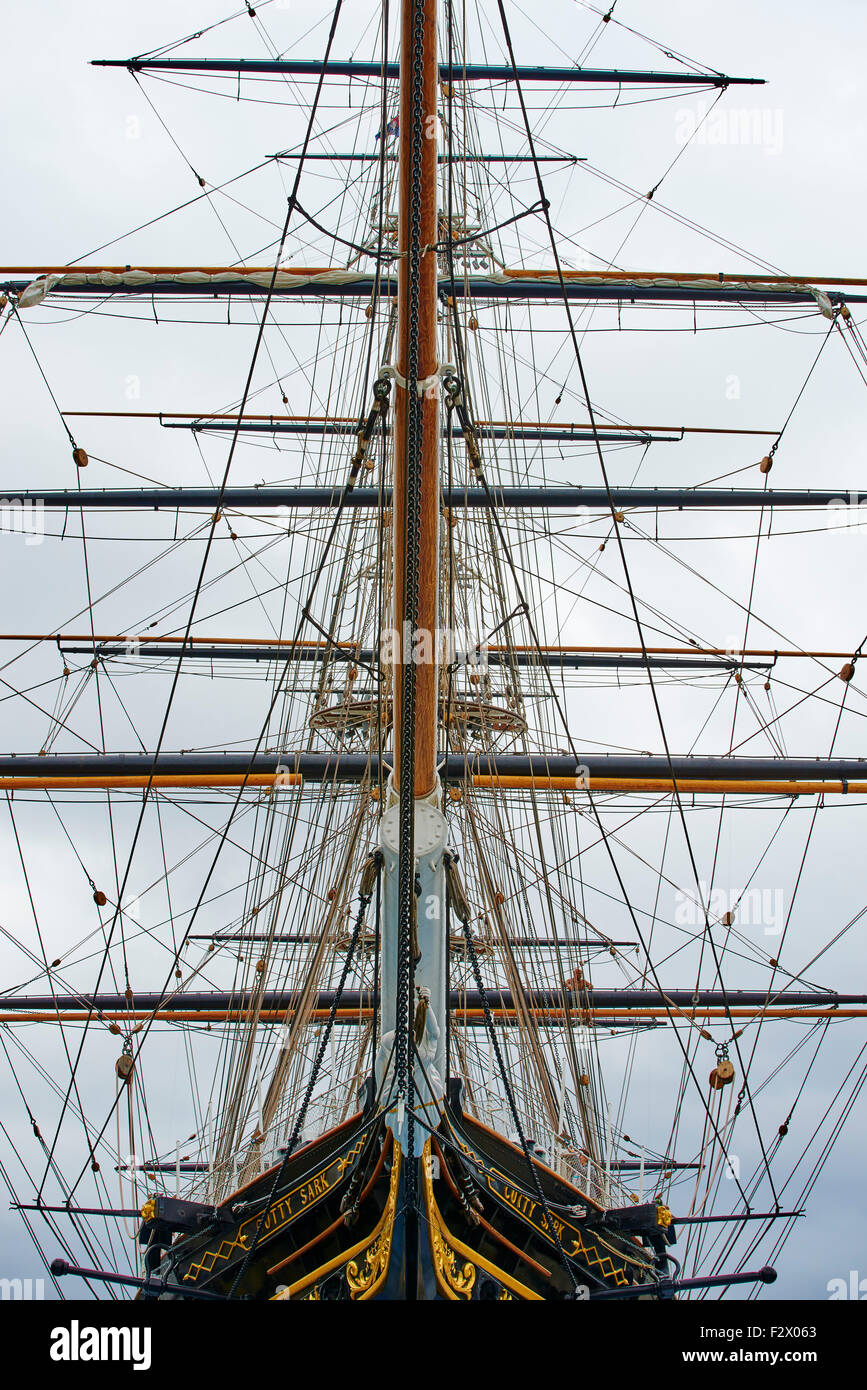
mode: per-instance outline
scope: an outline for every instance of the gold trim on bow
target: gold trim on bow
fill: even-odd
[[[516,1298],[529,1301],[544,1301],[543,1297],[495,1266],[455,1237],[447,1228],[439,1211],[433,1191],[430,1151],[431,1142],[428,1138],[422,1157],[422,1169],[430,1246],[437,1284],[443,1297],[451,1301],[467,1301],[471,1299],[477,1273],[480,1269],[490,1274],[503,1288],[500,1298]]]
[[[387,1277],[390,1261],[397,1201],[401,1163],[400,1146],[394,1141],[389,1191],[383,1212],[373,1233],[321,1267],[273,1296],[272,1301],[283,1301],[297,1298],[313,1285],[313,1291],[305,1296],[305,1300],[318,1298],[318,1286],[327,1275],[344,1266],[351,1300],[366,1301],[374,1297]]]

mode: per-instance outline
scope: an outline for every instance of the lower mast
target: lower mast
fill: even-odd
[[[401,60],[398,276],[398,330],[394,498],[394,664],[392,669],[394,757],[390,805],[383,818],[379,837],[384,866],[382,941],[382,1038],[377,1080],[380,1085],[393,1057],[392,1107],[387,1122],[404,1156],[404,1296],[411,1300],[424,1295],[419,1276],[419,1160],[430,1146],[419,1119],[435,1128],[443,1093],[445,1018],[447,983],[445,927],[445,819],[437,805],[439,785],[436,771],[439,508],[439,405],[436,338],[437,292],[437,150],[436,131],[437,65],[436,0],[403,0],[401,27]]]

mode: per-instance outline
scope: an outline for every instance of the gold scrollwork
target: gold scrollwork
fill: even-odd
[[[357,1299],[367,1292],[383,1272],[387,1269],[390,1250],[390,1233],[382,1231],[363,1253],[359,1260],[350,1261],[346,1268],[346,1276],[351,1298]]]
[[[389,1193],[381,1216],[372,1234],[323,1266],[274,1296],[274,1301],[300,1299],[305,1301],[313,1295],[306,1290],[318,1290],[326,1277],[342,1267],[345,1273],[351,1299],[365,1301],[374,1297],[385,1280],[389,1269],[397,1204],[401,1158],[400,1146],[395,1142],[393,1147]]]
[[[424,1149],[422,1169],[431,1253],[438,1287],[445,1298],[452,1301],[463,1301],[471,1299],[478,1270],[483,1270],[492,1276],[504,1291],[499,1297],[539,1301],[542,1296],[495,1266],[450,1233],[443,1220],[435,1199],[429,1157],[430,1139]]]
[[[400,1149],[396,1142],[394,1148],[389,1193],[383,1213],[371,1243],[360,1254],[359,1258],[351,1260],[346,1267],[346,1279],[352,1300],[370,1300],[387,1277],[390,1260],[397,1202],[400,1164]]]
[[[452,1291],[451,1296],[457,1300],[471,1300],[476,1277],[476,1270],[473,1264],[468,1261],[461,1264],[456,1251],[447,1243],[440,1228],[432,1221],[430,1228],[430,1240],[438,1281]]]

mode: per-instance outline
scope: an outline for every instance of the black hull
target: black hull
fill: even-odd
[[[162,1282],[162,1299],[196,1298],[205,1293],[228,1299],[310,1301],[536,1301],[636,1295],[636,1286],[653,1285],[667,1274],[666,1248],[675,1239],[666,1208],[654,1204],[607,1212],[560,1176],[534,1160],[532,1173],[522,1150],[455,1107],[447,1108],[434,1135],[417,1126],[414,1134],[423,1151],[409,1160],[393,1140],[382,1113],[363,1112],[303,1148],[232,1195],[216,1209],[158,1199],[140,1234],[148,1267]],[[415,1204],[408,1200],[409,1161],[415,1169]]]

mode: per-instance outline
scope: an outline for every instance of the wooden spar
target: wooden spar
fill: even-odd
[[[282,414],[227,413],[198,412],[78,410],[62,411],[64,417],[188,420],[198,422],[218,421],[301,422],[311,424],[327,423],[357,428],[357,418],[345,416],[303,416]],[[672,425],[667,426],[595,421],[596,430],[602,436],[611,431],[645,433],[703,433],[727,435],[777,436],[780,430]],[[541,430],[568,429],[583,430],[594,428],[590,421],[568,422],[524,420],[517,421],[479,419],[476,423],[480,429],[499,427],[519,427]]]
[[[801,286],[812,285],[832,286],[837,285],[862,286],[867,285],[867,279],[847,277],[836,279],[829,277],[788,276],[713,272],[682,272],[669,273],[662,271],[564,270],[562,274],[565,280],[579,282],[588,280],[601,279],[615,283],[620,282],[632,283],[639,280],[652,279],[665,279],[673,283],[686,285],[699,282],[713,281],[719,284],[764,284]],[[503,273],[510,278],[530,278],[558,273],[553,271],[506,268]]]
[[[733,663],[745,658],[852,659],[852,651],[836,650],[756,649],[682,646],[647,646],[644,650],[649,655],[677,655],[697,657],[729,657]],[[183,634],[93,634],[88,633],[0,633],[0,641],[29,642],[77,642],[94,644],[113,643],[125,644],[133,642],[142,647],[150,643],[181,643]],[[203,644],[208,646],[225,645],[307,649],[321,646],[324,653],[334,649],[350,652],[356,652],[357,644],[349,641],[331,641],[315,635],[310,638],[296,639],[189,636],[185,645]],[[570,653],[605,654],[642,654],[642,647],[626,645],[546,645],[539,647],[529,644],[504,645],[493,643],[484,648],[488,654],[533,653],[561,655]]]
[[[428,0],[423,14],[423,45],[418,64],[414,53],[414,4],[405,0],[402,17],[399,134],[400,147],[397,376],[395,380],[394,517],[394,643],[393,690],[394,712],[394,783],[398,790],[401,760],[402,664],[414,657],[413,636],[403,630],[407,573],[406,558],[409,427],[408,377],[411,345],[415,337],[418,383],[434,377],[437,370],[437,176],[436,107],[437,97],[436,4]],[[437,668],[434,646],[437,627],[439,524],[439,391],[423,390],[419,404],[419,456],[413,461],[420,474],[416,632],[422,636],[418,653],[429,658],[415,662],[415,726],[414,793],[417,798],[428,795],[436,784]],[[419,247],[417,305],[410,305],[410,198],[413,181],[413,112],[421,105],[423,132],[420,155]]]
[[[701,794],[724,794],[813,795],[867,793],[867,782],[818,781],[728,780],[717,781],[698,779],[591,777],[551,777],[493,776],[477,774],[472,777],[473,788],[492,791],[503,790],[538,791],[544,793],[567,793],[577,791],[601,792],[606,791]]]
[[[858,527],[862,502],[851,484],[840,483],[822,489],[708,488],[628,485],[607,490],[603,486],[522,483],[488,488],[478,485],[463,486],[450,499],[449,515],[491,510],[510,513],[511,509],[584,515],[589,524],[610,512],[612,501],[625,515],[695,510],[723,514],[744,510],[800,509],[824,514],[826,523],[844,529]],[[372,485],[355,487],[343,494],[335,485],[294,485],[285,487],[279,485],[226,487],[162,486],[151,488],[40,489],[10,488],[15,500],[4,499],[2,510],[35,508],[41,516],[44,511],[182,512],[200,510],[238,515],[278,510],[284,512],[347,508],[380,513],[391,504],[391,488]],[[511,427],[497,433],[503,439],[527,437],[538,443],[550,437],[576,443],[580,436],[571,431],[548,436]],[[622,436],[608,434],[604,441],[625,442]],[[260,427],[238,422],[235,428],[252,430]],[[278,432],[274,423],[261,427],[266,433]],[[4,520],[8,531],[22,528]],[[632,433],[625,438],[631,443],[638,438]]]
[[[148,274],[185,274],[189,273],[247,275],[271,275],[274,269],[273,264],[268,266],[246,266],[140,265],[25,265],[0,267],[0,274],[29,274],[96,275],[105,273],[122,275],[136,270]],[[327,266],[310,267],[293,266],[282,268],[283,272],[300,275],[318,275],[327,273],[335,268]]]
[[[167,994],[147,989],[135,990],[128,1001],[125,994],[109,993],[84,996],[59,994],[3,996],[0,1005],[10,1011],[74,1011],[88,1008],[101,1015],[133,1007],[140,1012],[191,1013],[236,1009],[246,1012],[256,1003],[265,1011],[296,1013],[308,1007],[327,1009],[335,1005],[351,1013],[374,1006],[379,994],[368,989],[311,989],[306,1004],[299,989],[263,991],[258,987],[247,990],[173,990]],[[797,1010],[808,1008],[867,1008],[867,993],[840,994],[835,991],[790,991],[786,985],[776,989],[737,990],[732,993],[719,989],[673,988],[668,992],[641,988],[566,988],[567,1006],[573,1012],[589,1007],[599,1016],[650,1008],[673,1009],[682,1015],[697,1009],[766,1008]],[[532,989],[518,984],[518,997],[530,1007],[543,1010],[563,1008],[564,991],[551,980]],[[460,988],[450,990],[448,1009],[455,1014],[483,1010],[485,1000],[480,990]],[[495,1008],[509,1010],[517,1005],[512,990],[493,984]],[[248,936],[236,940],[250,941]]]
[[[153,789],[170,788],[272,788],[281,789],[285,787],[300,788],[304,782],[301,773],[275,772],[271,773],[230,774],[146,775],[59,778],[50,776],[44,777],[0,778],[0,791],[49,790],[82,790],[133,789],[149,787]]]
[[[867,1018],[867,1007],[777,1008],[771,1007],[698,1008],[682,1009],[678,1008],[608,1009],[529,1007],[528,1011],[537,1023],[561,1026],[570,1018],[604,1028],[611,1022],[623,1026],[631,1020],[657,1020],[688,1023],[696,1019],[725,1021],[733,1018],[798,1020]],[[25,1023],[71,1023],[92,1021],[121,1023],[138,1022],[204,1023],[249,1022],[249,1013],[243,1010],[153,1011],[129,1009],[100,1012],[81,1009],[48,1011],[0,1013],[0,1024]],[[334,1020],[345,1026],[367,1023],[374,1016],[371,1008],[337,1009]],[[465,1026],[485,1027],[486,1018],[485,1009],[452,1009],[451,1014],[455,1022]],[[262,1010],[257,1016],[259,1022],[283,1024],[294,1014],[291,1010]],[[494,1020],[512,1026],[520,1021],[517,1009],[491,1007],[490,1013]],[[326,1022],[330,1016],[330,1009],[315,1009],[306,1016],[309,1023]]]
[[[606,754],[586,753],[582,762],[570,753],[449,753],[443,755],[442,767],[450,782],[466,782],[474,775],[494,778],[521,777],[534,780],[541,787],[550,777],[563,778],[574,790],[581,779],[616,779],[704,780],[718,786],[730,780],[740,786],[756,778],[777,785],[785,780],[797,787],[813,782],[861,785],[867,780],[867,761],[863,758],[808,758]],[[158,775],[236,777],[239,783],[252,773],[270,776],[299,772],[307,782],[360,783],[379,776],[380,760],[377,754],[351,752],[283,750],[279,764],[273,751],[266,754],[212,749],[206,752],[164,752],[155,760],[150,752],[126,752],[70,754],[22,753],[0,756],[0,777],[20,784],[26,778],[99,778]]]
[[[867,286],[867,277],[829,276],[790,276],[730,273],[725,274],[717,271],[680,273],[661,270],[612,271],[608,270],[573,270],[564,268],[562,274],[565,281],[590,281],[633,282],[648,279],[664,279],[676,284],[687,284],[705,281],[727,284],[842,286],[858,287]],[[106,273],[122,275],[134,270],[150,274],[230,274],[239,278],[248,275],[271,276],[274,265],[259,266],[123,265],[24,265],[0,266],[0,277],[6,274],[46,274],[95,275]],[[315,267],[284,266],[281,273],[305,276],[326,274],[335,270],[334,265]],[[507,268],[503,273],[512,278],[533,278],[557,275],[554,269],[523,270]],[[435,114],[436,77],[434,69],[427,72],[425,89],[430,95],[430,104],[425,106],[425,114]],[[404,127],[404,111],[402,107],[400,129],[401,153],[407,133]],[[425,164],[431,164],[435,178],[436,158],[431,161],[429,154]],[[431,254],[434,270],[436,257]]]
[[[549,777],[493,776],[478,774],[472,777],[472,785],[476,790],[493,792],[515,790],[545,793],[602,792],[647,793],[722,794],[808,796],[825,795],[847,795],[867,792],[867,782],[817,781],[704,780],[694,779],[591,777]],[[302,773],[283,773],[219,774],[186,774],[92,776],[0,777],[0,791],[65,790],[119,790],[149,787],[156,789],[219,788],[299,788],[304,784]]]

